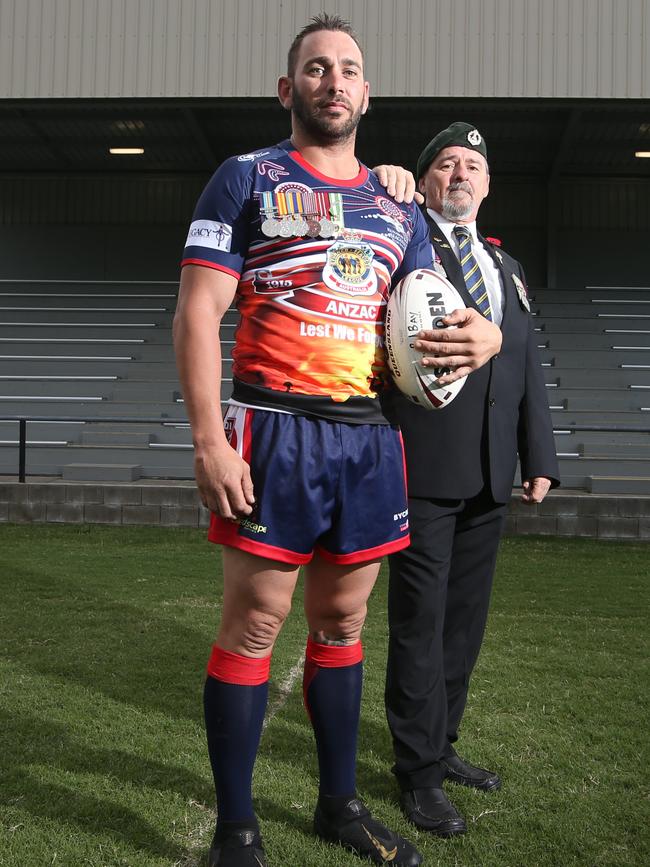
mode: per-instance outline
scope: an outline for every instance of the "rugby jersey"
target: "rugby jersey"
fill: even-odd
[[[398,204],[388,196],[374,174],[361,164],[357,177],[347,180],[331,179],[316,171],[287,140],[277,145],[228,159],[218,168],[199,198],[188,234],[182,264],[192,263],[218,269],[238,278],[236,304],[241,316],[236,333],[233,354],[234,400],[259,406],[357,421],[385,422],[377,399],[386,386],[388,379],[384,350],[384,316],[391,284],[416,268],[432,266],[432,250],[424,217],[415,205]]]

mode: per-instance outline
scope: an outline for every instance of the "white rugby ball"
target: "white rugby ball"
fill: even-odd
[[[395,288],[389,298],[386,315],[385,330],[386,349],[388,364],[395,383],[401,392],[414,403],[426,409],[440,409],[451,403],[465,384],[466,376],[448,385],[438,385],[437,378],[448,371],[444,368],[427,368],[422,366],[422,353],[413,348],[414,340],[419,331],[445,327],[440,319],[454,310],[466,307],[461,295],[445,277],[431,269],[417,269],[404,277]]]

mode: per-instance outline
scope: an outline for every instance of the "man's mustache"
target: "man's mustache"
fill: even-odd
[[[463,191],[473,196],[473,190],[469,182],[458,182],[450,184],[447,191],[450,193],[459,190]]]
[[[327,106],[334,102],[342,104],[350,110],[352,110],[352,106],[350,102],[345,98],[341,97],[328,97],[328,98],[321,100],[316,103],[316,108],[322,108]]]

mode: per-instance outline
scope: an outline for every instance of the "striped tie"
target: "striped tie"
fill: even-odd
[[[466,287],[480,311],[488,320],[492,321],[492,313],[488,296],[483,277],[478,264],[472,252],[472,241],[469,229],[465,226],[457,226],[452,230],[458,241],[460,254],[459,258]]]

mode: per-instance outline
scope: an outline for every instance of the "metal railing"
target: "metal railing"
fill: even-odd
[[[151,418],[147,417],[86,416],[50,416],[0,415],[0,421],[18,422],[19,428],[19,459],[18,474],[19,482],[24,483],[26,479],[27,427],[27,422],[85,423],[148,424],[183,425],[188,425],[187,419],[168,416],[163,416]]]
[[[0,422],[16,422],[19,426],[19,461],[18,474],[19,482],[25,483],[26,478],[27,422],[78,423],[157,424],[172,426],[189,424],[187,419],[165,416],[151,418],[145,417],[85,416],[68,416],[0,415]],[[559,428],[553,430],[558,433],[571,432],[650,433],[650,425],[576,424],[568,423]]]

